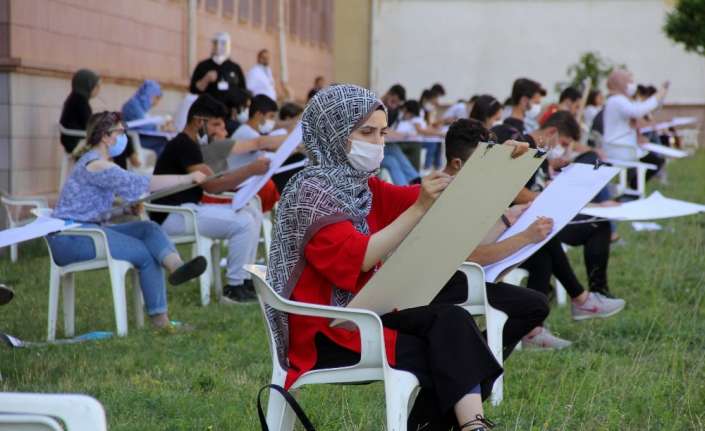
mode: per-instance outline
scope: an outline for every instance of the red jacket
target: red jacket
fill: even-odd
[[[368,272],[360,272],[370,236],[358,232],[349,220],[324,227],[313,236],[305,248],[306,265],[292,293],[292,299],[296,301],[325,305],[330,305],[332,286],[355,293],[360,291],[378,268]],[[317,360],[317,354],[314,341],[316,334],[320,332],[337,344],[355,352],[360,352],[360,339],[358,330],[330,327],[330,319],[295,315],[289,315],[290,341],[288,355],[290,365],[285,385],[288,389],[301,375],[313,368]],[[373,177],[368,181],[373,197],[371,210],[367,218],[371,234],[375,233],[390,224],[403,212],[415,202],[419,194],[419,186],[402,187],[393,185]],[[395,353],[396,331],[385,328],[384,332],[387,358],[393,366],[396,362]]]

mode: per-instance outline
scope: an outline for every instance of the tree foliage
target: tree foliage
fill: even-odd
[[[705,0],[679,0],[674,10],[667,15],[665,24],[663,28],[667,36],[678,43],[682,43],[687,51],[694,52],[699,54],[705,56]]]

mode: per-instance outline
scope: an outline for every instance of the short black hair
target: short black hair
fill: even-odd
[[[636,94],[645,97],[650,97],[656,93],[657,89],[653,86],[649,85],[646,85],[638,84]]]
[[[580,126],[571,113],[567,111],[558,111],[553,114],[541,125],[541,129],[545,129],[551,127],[555,127],[558,131],[559,135],[569,137],[575,141],[579,141],[581,134]]]
[[[232,112],[233,109],[240,113],[247,106],[247,102],[251,99],[252,96],[250,91],[237,88],[231,88],[227,93],[223,101],[227,109]]]
[[[412,114],[416,117],[420,115],[421,106],[419,102],[417,100],[411,99],[405,102],[403,106],[403,110]]]
[[[501,110],[502,106],[497,99],[490,95],[481,95],[476,98],[473,104],[473,107],[470,113],[469,117],[484,123],[488,119],[494,116],[497,112]]]
[[[560,103],[564,102],[565,100],[569,100],[572,102],[574,102],[581,99],[582,95],[576,88],[572,87],[567,87],[560,93],[559,102]]]
[[[438,83],[434,83],[430,89],[430,90],[434,92],[438,95],[441,96],[445,96],[446,94],[446,92],[442,84]]]
[[[465,162],[476,148],[480,142],[488,142],[496,140],[494,133],[487,129],[480,121],[473,119],[459,119],[451,124],[445,138],[445,146],[446,158],[448,162],[456,158]]]
[[[586,103],[586,105],[589,105],[596,106],[597,101],[597,97],[601,94],[601,90],[591,90],[589,93]]]
[[[481,95],[474,94],[468,99],[469,103],[474,103],[480,96]]]
[[[263,94],[259,94],[252,98],[249,110],[249,117],[252,118],[254,117],[256,113],[261,112],[262,114],[266,114],[270,112],[274,112],[278,111],[278,106],[276,102],[267,96]]]
[[[279,112],[279,119],[283,121],[291,118],[295,118],[303,112],[303,107],[298,104],[292,102],[288,102],[283,104]]]
[[[421,94],[420,99],[419,97],[419,102],[423,104],[425,101],[439,96],[439,94],[434,91],[430,89],[424,89]]]
[[[208,94],[200,94],[191,106],[187,115],[187,122],[189,122],[196,116],[208,118],[220,118],[226,121],[229,116],[227,109],[225,105]]]
[[[532,98],[536,94],[546,95],[546,90],[536,81],[526,78],[520,78],[515,80],[513,84],[511,97],[512,105],[514,106],[518,105],[522,97]]]
[[[405,101],[406,99],[406,91],[404,87],[400,84],[395,84],[391,86],[387,92],[388,93],[392,95],[396,95],[401,101]]]

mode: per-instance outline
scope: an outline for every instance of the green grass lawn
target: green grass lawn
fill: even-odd
[[[628,306],[620,315],[604,321],[571,322],[568,309],[555,307],[547,323],[554,332],[575,342],[572,348],[559,352],[515,352],[506,365],[505,400],[499,408],[487,407],[487,415],[507,430],[705,430],[705,220],[700,216],[663,221],[664,231],[635,233],[627,223],[618,228],[627,243],[613,248],[609,274],[612,292],[626,299]],[[105,407],[112,431],[153,430],[256,430],[255,392],[269,380],[270,358],[262,319],[255,305],[229,307],[216,304],[201,308],[196,283],[169,290],[170,315],[197,326],[193,333],[161,336],[148,329],[136,330],[131,304],[130,336],[91,343],[12,350],[0,345],[0,391],[87,393],[99,399]],[[10,281],[18,295],[10,305],[0,308],[0,330],[27,340],[45,340],[49,273],[44,242],[37,241],[21,246],[19,263],[12,265],[6,255],[0,259],[0,280]],[[298,396],[319,430],[383,430],[384,400],[381,383],[362,386],[309,387]],[[106,271],[78,275],[76,334],[99,330],[114,331],[112,300]],[[669,185],[652,184],[667,196],[705,203],[705,151],[698,156],[669,164]],[[585,280],[581,251],[573,250],[570,255],[581,279]]]

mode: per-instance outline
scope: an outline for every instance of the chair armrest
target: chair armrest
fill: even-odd
[[[59,123],[58,126],[60,133],[64,135],[73,137],[86,138],[86,130],[68,129],[64,127]]]
[[[196,212],[192,209],[187,207],[155,204],[151,203],[145,203],[144,208],[146,212],[153,212],[171,214],[178,214],[184,217],[185,234],[196,235],[198,232],[196,218]]]
[[[103,259],[112,260],[112,256],[110,254],[107,241],[107,237],[101,229],[84,227],[80,227],[76,228],[69,228],[57,233],[57,235],[61,235],[82,236],[91,238],[93,241],[96,253],[96,259]]]
[[[372,311],[361,309],[319,305],[289,300],[284,298],[275,292],[265,281],[265,267],[258,265],[245,265],[245,269],[253,275],[253,280],[261,301],[274,309],[285,313],[347,321],[352,323],[359,329],[361,341],[361,353],[360,360],[356,367],[376,367],[386,364],[386,356],[383,338],[383,326],[380,317]]]
[[[631,161],[615,159],[607,159],[606,162],[611,164],[617,167],[628,168],[638,168],[652,170],[656,170],[657,166],[653,164],[645,163],[637,161]]]
[[[3,204],[13,206],[32,206],[36,208],[48,208],[48,203],[46,198],[42,197],[18,196],[2,196],[0,200]]]

